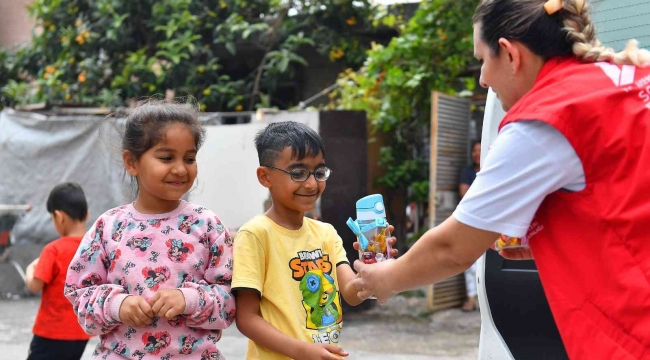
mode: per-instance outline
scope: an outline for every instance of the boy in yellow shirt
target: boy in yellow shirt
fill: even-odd
[[[234,271],[232,285],[237,307],[236,320],[238,329],[250,339],[247,360],[290,359],[336,359],[349,355],[337,346],[342,326],[341,296],[351,306],[361,302],[350,282],[356,276],[350,266],[340,237],[331,225],[305,217],[305,213],[312,210],[323,191],[331,172],[325,163],[323,142],[319,135],[306,125],[294,122],[271,123],[257,135],[255,140],[260,166],[257,170],[258,181],[270,191],[273,204],[265,214],[256,216],[239,229],[234,246]]]

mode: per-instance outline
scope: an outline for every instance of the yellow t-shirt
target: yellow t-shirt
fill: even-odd
[[[300,230],[289,230],[280,226],[264,215],[258,215],[239,229],[234,244],[234,270],[232,284],[232,289],[253,289],[261,294],[260,310],[264,319],[288,336],[305,342],[337,344],[342,324],[342,312],[336,267],[343,263],[348,263],[341,239],[334,228],[329,224],[305,218]],[[249,341],[247,359],[267,360],[272,359],[284,360],[288,358]]]

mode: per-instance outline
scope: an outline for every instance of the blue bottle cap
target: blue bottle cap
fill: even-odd
[[[379,218],[385,218],[386,216],[383,198],[381,194],[373,194],[358,200],[356,204],[357,220],[373,220]]]

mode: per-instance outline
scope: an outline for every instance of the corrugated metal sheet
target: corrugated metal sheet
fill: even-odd
[[[438,225],[452,214],[458,201],[457,192],[460,172],[467,162],[468,154],[468,141],[470,113],[470,100],[458,98],[434,92],[432,102],[431,144],[434,144],[433,149],[430,174],[431,188],[430,198],[434,200],[430,209],[434,215],[430,220],[430,227]]]
[[[433,91],[432,98],[430,169],[430,203],[429,212],[430,216],[429,223],[430,227],[437,226],[452,214],[458,202],[458,189],[460,172],[467,163],[469,148],[470,100],[448,96]],[[453,307],[460,306],[466,297],[464,274],[461,274],[428,287],[427,292],[427,304],[429,309],[433,311]]]
[[[592,11],[592,18],[596,26],[597,32],[597,36],[601,42],[618,50],[622,50],[625,46],[628,40],[633,38],[638,40],[641,47],[650,48],[650,1],[646,0],[593,0],[590,2]]]

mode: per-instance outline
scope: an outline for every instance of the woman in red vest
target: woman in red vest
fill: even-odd
[[[530,250],[501,252],[502,256],[511,259],[532,259],[533,255],[555,320],[570,359],[650,359],[650,68],[650,52],[638,49],[635,40],[621,54],[604,47],[596,39],[586,0],[482,0],[474,17],[474,55],[482,62],[481,85],[495,90],[507,112],[495,141],[476,179],[452,216],[439,226],[429,231],[400,259],[373,265],[354,264],[360,276],[354,281],[362,299],[374,295],[382,302],[398,292],[437,282],[464,271],[494,243],[499,234],[529,238]]]

